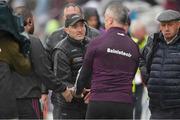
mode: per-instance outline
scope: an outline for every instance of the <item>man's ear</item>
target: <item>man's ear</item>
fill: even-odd
[[[29,17],[28,17],[26,22],[27,22],[28,25],[32,26],[33,24],[33,18]]]
[[[69,28],[66,28],[65,26],[64,30],[68,35],[69,33]]]
[[[109,24],[111,24],[109,25],[113,24],[113,18],[109,17],[108,20],[109,18],[108,23]]]

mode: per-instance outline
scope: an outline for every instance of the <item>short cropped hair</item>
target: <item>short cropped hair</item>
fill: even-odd
[[[121,24],[128,24],[128,12],[129,12],[128,8],[122,5],[122,4],[118,2],[114,2],[110,4],[106,9],[105,14],[107,14],[112,17],[115,21]]]

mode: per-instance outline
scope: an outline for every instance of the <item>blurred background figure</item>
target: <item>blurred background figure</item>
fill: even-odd
[[[101,25],[100,18],[100,17],[96,8],[90,7],[86,7],[88,8],[84,8],[84,17],[87,22],[87,24],[91,27],[99,30],[102,31],[104,30]]]
[[[135,99],[134,114],[135,119],[141,119],[142,109],[142,99],[144,88],[141,75],[139,68],[138,71],[136,73],[135,77],[133,81],[133,91]],[[134,20],[134,22],[133,20],[130,27],[131,37],[134,41],[138,45],[140,50],[142,50],[146,44],[147,42],[147,34],[146,27],[142,21],[138,20]]]
[[[132,21],[130,28],[131,36],[135,43],[136,42],[137,43],[140,49],[144,48],[145,45],[147,41],[147,32],[145,24],[139,20],[134,20],[136,21]]]

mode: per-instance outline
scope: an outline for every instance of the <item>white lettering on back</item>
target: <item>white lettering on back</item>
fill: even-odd
[[[109,48],[107,48],[107,53],[111,53],[120,55],[125,56],[130,58],[132,56],[131,53],[128,53],[121,50],[117,50]]]

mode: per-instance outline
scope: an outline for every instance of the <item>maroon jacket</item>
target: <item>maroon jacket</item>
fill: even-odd
[[[89,45],[86,53],[82,69],[78,78],[77,85],[77,89],[76,93],[79,94],[81,93],[83,89],[88,83],[90,79],[89,79],[92,74],[91,87],[91,91],[90,100],[97,101],[106,101],[119,102],[132,103],[132,81],[138,67],[139,59],[140,55],[138,47],[133,41],[132,39],[128,37],[128,36],[123,29],[116,27],[112,28],[111,28],[105,33],[101,36],[92,41]]]

